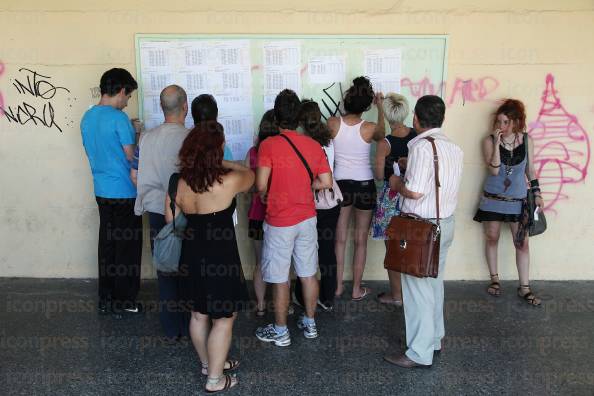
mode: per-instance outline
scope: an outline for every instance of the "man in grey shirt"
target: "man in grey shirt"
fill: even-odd
[[[135,203],[135,212],[138,216],[148,211],[152,247],[154,238],[165,224],[164,213],[165,199],[171,174],[177,172],[178,154],[184,140],[189,132],[184,123],[188,110],[187,95],[183,88],[176,85],[171,85],[163,89],[160,95],[160,103],[164,114],[165,120],[163,124],[144,133],[140,140],[138,154],[138,170],[132,170],[132,178],[137,184],[137,197]],[[179,337],[188,335],[189,315],[184,310],[177,306],[179,302],[178,292],[180,279],[178,273],[164,273],[158,271],[159,299],[159,315],[166,339],[173,341]]]

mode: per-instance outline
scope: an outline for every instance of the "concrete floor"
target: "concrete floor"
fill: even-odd
[[[402,369],[385,363],[381,358],[386,352],[401,348],[404,326],[402,309],[381,306],[372,299],[356,303],[349,300],[339,300],[335,313],[320,313],[317,320],[321,336],[315,340],[307,340],[296,330],[294,317],[289,322],[293,345],[285,349],[259,342],[252,334],[257,326],[270,320],[258,320],[243,312],[236,323],[231,355],[242,359],[238,375],[241,385],[227,394],[256,395],[390,395],[535,394],[594,395],[594,282],[533,282],[533,286],[545,300],[543,308],[531,308],[515,296],[515,282],[503,282],[504,295],[497,299],[486,295],[484,282],[446,282],[446,336],[444,350],[431,369]],[[0,394],[21,395],[43,394],[62,395],[201,395],[205,380],[198,373],[200,364],[189,342],[167,345],[161,341],[157,312],[148,312],[142,317],[115,320],[110,316],[98,316],[96,312],[96,282],[88,280],[0,279]],[[156,295],[156,282],[148,281],[143,284],[141,298],[149,308]],[[386,282],[368,282],[375,292],[386,288]]]

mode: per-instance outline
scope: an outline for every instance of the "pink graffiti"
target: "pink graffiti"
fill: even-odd
[[[554,86],[554,77],[550,73],[546,77],[546,87],[542,95],[542,103],[537,120],[529,124],[529,134],[534,142],[534,156],[533,160],[540,183],[545,204],[545,210],[556,213],[555,207],[560,201],[568,199],[568,195],[563,192],[565,185],[578,183],[584,181],[587,176],[587,169],[590,162],[591,152],[589,137],[576,116],[568,113],[561,103]]]
[[[453,88],[451,90],[448,102],[451,106],[457,99],[461,99],[463,105],[467,102],[479,102],[484,101],[487,96],[495,91],[499,87],[499,83],[494,77],[483,77],[476,80],[470,79],[463,80],[459,78],[456,78]]]
[[[408,89],[411,96],[417,99],[425,95],[439,95],[445,86],[444,82],[437,84],[432,83],[430,79],[426,77],[419,81],[414,82],[409,78],[406,77],[401,79],[401,90]]]
[[[401,79],[401,86],[403,90],[408,89],[411,96],[417,99],[424,95],[441,95],[443,91],[443,97],[446,98],[446,104],[451,105],[461,100],[463,106],[467,102],[474,103],[483,101],[499,87],[499,81],[493,77],[487,76],[476,79],[469,79],[455,78],[450,90],[446,82],[432,83],[428,77],[418,81],[413,81],[409,78],[405,78]]]
[[[0,116],[3,116],[4,114],[4,99],[1,91],[0,94]],[[0,78],[4,72],[5,68],[5,67],[1,60],[0,63]]]

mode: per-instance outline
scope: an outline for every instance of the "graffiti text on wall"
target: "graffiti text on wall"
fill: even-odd
[[[446,105],[450,106],[456,103],[460,103],[464,106],[467,102],[474,103],[483,101],[499,87],[499,81],[493,77],[489,76],[479,77],[481,78],[469,79],[456,78],[451,85],[442,82],[438,84],[432,83],[428,76],[418,81],[413,81],[409,78],[405,78],[401,79],[402,94],[406,95],[408,89],[408,94],[413,98],[417,99],[425,95],[443,95]]]
[[[553,76],[549,73],[546,77],[546,86],[542,96],[542,102],[538,117],[535,121],[529,124],[529,134],[532,138],[534,143],[534,156],[533,160],[537,176],[539,178],[545,205],[545,210],[555,212],[554,208],[557,203],[568,198],[563,188],[568,184],[583,182],[587,176],[587,170],[591,156],[590,142],[588,135],[575,115],[569,113],[562,104],[555,89]]]
[[[20,77],[12,80],[12,84],[18,94],[27,98],[16,105],[5,105],[2,103],[1,108],[7,120],[11,123],[16,123],[20,125],[25,125],[30,123],[36,126],[39,125],[48,128],[54,127],[62,133],[62,128],[56,120],[56,114],[53,103],[53,99],[60,93],[70,93],[70,90],[64,87],[55,85],[50,81],[51,77],[27,68],[20,68],[18,73],[21,73]]]

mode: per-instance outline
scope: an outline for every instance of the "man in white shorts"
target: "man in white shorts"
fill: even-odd
[[[314,318],[319,289],[317,277],[317,242],[316,213],[312,189],[332,188],[332,176],[326,157],[320,145],[316,141],[295,131],[298,125],[298,116],[300,100],[292,90],[284,90],[276,97],[274,109],[275,116],[281,135],[267,138],[259,147],[256,183],[257,188],[267,206],[264,228],[264,238],[262,256],[262,273],[264,282],[273,283],[273,295],[275,315],[275,323],[256,329],[256,337],[265,342],[272,342],[278,346],[287,346],[291,344],[287,321],[287,314],[290,293],[289,278],[291,259],[293,259],[296,273],[302,283],[305,306],[305,312],[299,319],[297,325],[299,329],[303,329],[305,338],[316,338],[318,334]]]

